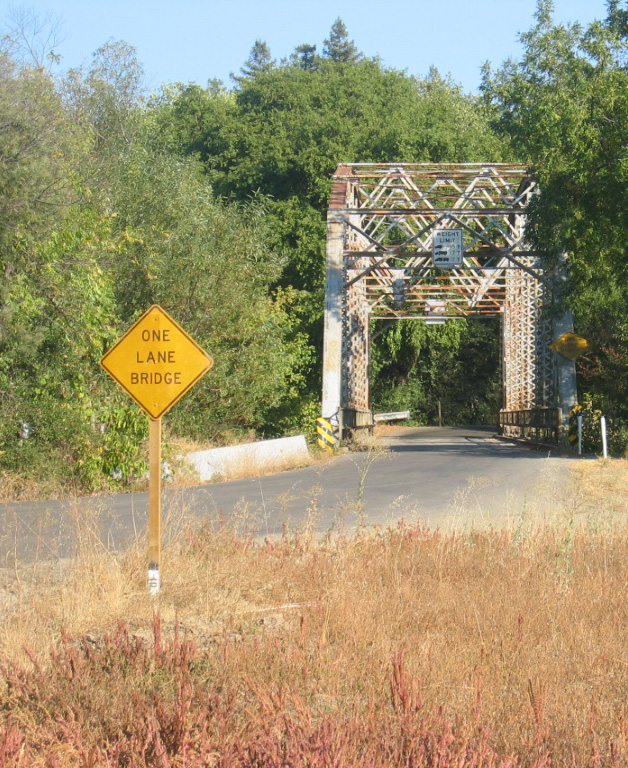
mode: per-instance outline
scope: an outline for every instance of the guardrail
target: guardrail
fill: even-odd
[[[410,418],[412,412],[408,411],[391,412],[373,413],[373,420],[375,423],[388,421],[401,420],[406,420]]]
[[[539,442],[548,442],[557,443],[559,438],[560,408],[539,408],[534,409],[503,411],[499,412],[499,425],[500,435]]]

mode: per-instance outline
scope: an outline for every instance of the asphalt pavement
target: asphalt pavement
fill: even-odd
[[[423,520],[432,527],[465,529],[515,523],[524,516],[546,517],[560,511],[561,499],[568,485],[570,459],[499,439],[491,428],[446,428],[426,427],[389,429],[377,449],[348,453],[306,468],[256,478],[205,484],[185,489],[163,489],[163,537],[175,536],[184,524],[202,522],[233,525],[257,536],[274,536],[309,525],[318,533],[353,530],[358,526],[385,525],[403,518],[408,522]],[[85,498],[0,504],[0,542],[4,554],[0,564],[70,556],[78,540],[117,551],[135,540],[145,541],[148,500],[146,493],[129,493]]]

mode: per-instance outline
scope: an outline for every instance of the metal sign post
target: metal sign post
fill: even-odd
[[[160,584],[161,534],[161,418],[149,421],[149,502],[148,525],[148,583],[149,593],[154,596],[159,592]]]
[[[148,585],[151,596],[158,594],[160,586],[161,522],[161,418],[213,366],[213,360],[159,305],[152,305],[101,360],[101,366],[135,401],[149,416],[149,489],[148,546]]]

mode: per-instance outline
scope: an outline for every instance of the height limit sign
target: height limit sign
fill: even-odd
[[[435,229],[433,232],[433,266],[440,269],[448,269],[463,266],[463,233],[462,229]]]
[[[161,528],[161,418],[213,366],[213,360],[159,305],[153,305],[146,312],[102,358],[101,366],[133,399],[149,415],[149,500],[148,523],[148,587],[151,595],[157,595],[160,588]]]

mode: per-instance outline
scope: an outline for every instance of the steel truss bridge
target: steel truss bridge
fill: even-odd
[[[333,178],[328,216],[327,261],[322,415],[331,422],[338,433],[372,424],[369,387],[370,320],[412,319],[443,323],[463,317],[478,318],[497,316],[501,318],[503,400],[500,415],[500,430],[504,435],[557,442],[562,436],[569,411],[576,401],[575,366],[550,348],[551,342],[572,328],[569,314],[556,319],[547,310],[553,303],[561,275],[547,272],[540,257],[531,250],[525,238],[526,210],[537,186],[526,168],[515,164],[377,164],[357,163],[340,165]],[[459,264],[445,269],[434,267],[435,232],[442,230],[458,230],[457,237],[462,237],[463,251]]]

